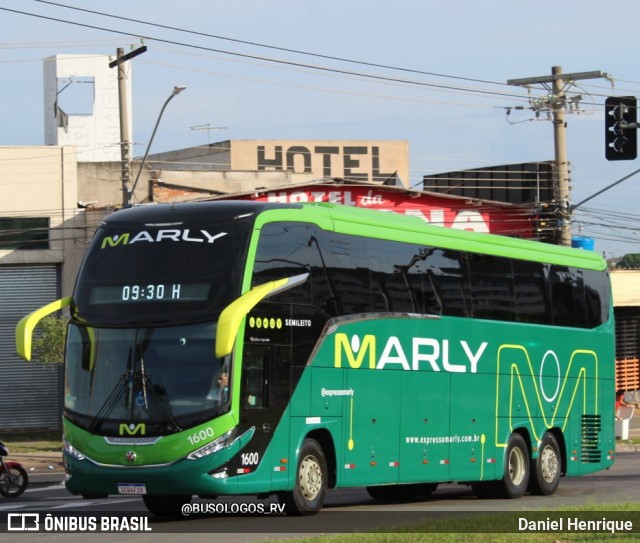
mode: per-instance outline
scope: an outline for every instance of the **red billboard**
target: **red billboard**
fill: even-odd
[[[408,190],[404,188],[391,186],[350,184],[320,181],[315,183],[287,186],[271,189],[264,189],[247,194],[224,196],[229,199],[250,199],[260,201],[284,203],[319,202],[329,202],[415,216],[430,224],[465,230],[506,235],[525,238],[536,238],[537,215],[535,208],[482,200],[450,196],[428,192]]]

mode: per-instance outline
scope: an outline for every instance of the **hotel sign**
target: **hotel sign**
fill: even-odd
[[[310,179],[329,178],[340,178],[355,182],[382,182],[397,175],[405,182],[409,182],[409,169],[408,144],[404,141],[368,141],[364,140],[350,141],[321,140],[313,141],[254,141],[232,140],[231,145],[231,170],[279,171],[310,175]]]

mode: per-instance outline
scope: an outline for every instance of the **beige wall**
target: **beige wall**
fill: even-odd
[[[409,181],[409,150],[407,141],[339,140],[231,140],[231,170],[284,171],[310,174],[313,179],[336,177],[357,181],[379,182],[397,173],[405,184]]]
[[[65,212],[76,207],[77,186],[76,179],[76,162],[75,149],[71,147],[0,147],[0,164],[3,172],[0,178],[0,190],[2,194],[0,201],[0,211],[3,215],[18,210],[27,215],[40,215],[55,211],[55,217],[52,216],[52,224],[63,221]]]
[[[615,307],[630,306],[640,307],[640,270],[613,270],[611,273],[612,295]]]
[[[162,203],[190,200],[233,193],[247,193],[262,189],[268,189],[302,183],[309,180],[309,175],[286,172],[195,172],[176,171],[157,172],[158,179],[154,181],[152,201]]]
[[[50,249],[44,250],[0,250],[0,265],[41,264],[64,264],[62,272],[62,283],[63,295],[70,294],[73,284],[73,277],[85,250],[86,229],[83,215],[77,207],[77,179],[76,152],[74,147],[46,146],[48,147],[0,147],[0,216],[7,218],[48,217],[50,221],[51,235]]]
[[[123,200],[122,189],[122,171],[120,162],[81,162],[77,164],[78,176],[78,201],[83,205],[106,206],[120,206]],[[132,167],[132,171],[137,172],[137,167]],[[141,195],[146,194],[146,190],[140,192]],[[141,181],[138,185],[142,184],[144,189],[145,184]]]

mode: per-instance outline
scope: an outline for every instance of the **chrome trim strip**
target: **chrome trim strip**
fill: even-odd
[[[143,446],[152,445],[159,441],[162,437],[162,436],[143,438],[121,437],[109,437],[105,436],[104,439],[109,445],[120,445]]]
[[[149,469],[166,467],[176,463],[181,459],[162,464],[142,465],[127,465],[111,464],[101,463],[96,461],[83,453],[84,459],[99,467],[119,469]]]

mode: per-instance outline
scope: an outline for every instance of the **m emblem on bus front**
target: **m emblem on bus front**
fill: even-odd
[[[136,425],[132,423],[128,424],[124,423],[121,423],[119,429],[119,435],[123,436],[128,435],[133,436],[138,434],[141,435],[146,435],[146,426],[143,422]]]

